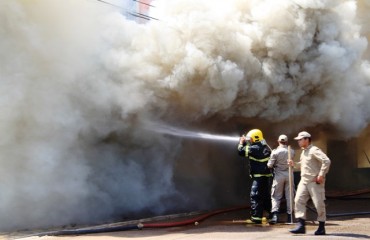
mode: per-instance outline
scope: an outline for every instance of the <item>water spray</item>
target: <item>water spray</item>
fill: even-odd
[[[146,123],[145,125],[144,123],[145,129],[150,130],[154,132],[168,135],[187,138],[204,139],[216,141],[224,141],[235,142],[239,141],[239,136],[231,136],[214,134],[187,130],[159,123]]]

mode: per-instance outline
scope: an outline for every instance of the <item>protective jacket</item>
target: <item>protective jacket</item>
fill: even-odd
[[[267,145],[265,145],[260,142],[256,142],[249,145],[245,144],[240,144],[238,145],[238,149],[239,155],[247,157],[249,160],[250,169],[250,173],[251,177],[270,176],[272,176],[271,171],[267,166],[271,152]]]

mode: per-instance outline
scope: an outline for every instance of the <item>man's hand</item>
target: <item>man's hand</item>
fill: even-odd
[[[289,166],[294,167],[294,161],[292,159],[288,159],[287,162]]]
[[[317,184],[319,184],[323,183],[324,179],[324,177],[322,176],[317,176],[316,181]]]
[[[246,142],[246,138],[243,134],[240,138],[239,144],[244,144]]]

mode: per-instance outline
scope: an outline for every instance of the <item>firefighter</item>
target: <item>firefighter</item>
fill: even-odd
[[[285,195],[287,207],[287,212],[288,216],[287,218],[287,222],[291,222],[291,217],[292,211],[290,201],[289,173],[288,156],[289,158],[288,149],[288,137],[285,135],[280,135],[277,141],[279,145],[276,149],[273,150],[271,154],[270,159],[267,164],[269,168],[274,169],[274,174],[271,192],[272,206],[271,213],[272,211],[272,217],[269,223],[274,224],[278,222],[278,215],[281,201]],[[294,156],[294,150],[290,149],[290,156],[293,160]]]
[[[263,212],[265,209],[270,215],[271,209],[271,197],[270,193],[271,187],[271,181],[272,175],[271,170],[267,167],[267,163],[270,157],[271,151],[263,137],[262,131],[258,129],[254,129],[249,131],[246,136],[240,137],[240,141],[238,147],[239,155],[246,157],[249,161],[250,172],[250,176],[252,179],[252,183],[250,195],[251,209],[251,221],[254,223],[262,223]]]
[[[302,151],[300,158],[301,166],[301,179],[298,185],[295,200],[295,217],[299,219],[296,228],[290,230],[291,233],[298,234],[304,234],[306,231],[305,227],[306,211],[306,207],[307,201],[311,198],[314,205],[317,211],[317,219],[319,222],[319,226],[314,235],[325,235],[326,208],[324,203],[325,199],[325,177],[329,170],[331,161],[323,151],[317,147],[312,145],[311,140],[311,136],[308,132],[304,131],[298,134],[294,139],[298,141],[298,144]],[[293,165],[293,161],[289,161],[289,165]]]

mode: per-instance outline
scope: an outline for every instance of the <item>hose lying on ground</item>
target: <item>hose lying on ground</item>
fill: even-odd
[[[334,193],[326,197],[331,199],[346,200],[367,200],[370,198],[368,197],[360,197],[362,198],[356,197],[352,197],[355,196],[367,194],[370,194],[370,189],[362,189],[364,190],[359,190],[355,191],[347,192],[344,194],[340,192]],[[330,218],[338,217],[351,216],[366,215],[370,215],[370,212],[350,212],[348,213],[327,213],[327,217]]]
[[[239,207],[236,207],[218,210],[213,211],[199,216],[194,218],[181,221],[172,222],[152,223],[141,223],[122,226],[107,227],[101,228],[77,229],[67,230],[53,231],[41,233],[37,234],[37,236],[44,236],[51,235],[55,236],[64,235],[77,235],[97,233],[113,232],[139,229],[150,228],[159,228],[176,227],[196,224],[212,216],[223,213],[244,209],[248,209],[250,206],[243,206]]]
[[[328,213],[326,214],[327,218],[341,217],[348,216],[366,215],[370,215],[370,212],[350,212],[348,213]],[[317,212],[315,208],[308,206],[307,207],[308,209],[313,212],[317,214]]]
[[[344,199],[342,198],[349,199],[355,199],[351,197],[360,195],[369,194],[370,194],[370,189],[363,189],[361,190],[360,190],[348,192],[342,193],[344,192],[332,192],[326,195],[326,198],[331,199]],[[359,198],[362,199],[368,199],[366,198]]]
[[[326,195],[326,198],[330,199],[345,200],[367,200],[370,198],[366,197],[360,197],[362,198],[356,197],[352,197],[355,196],[367,194],[370,194],[370,189],[362,189],[364,190],[360,190],[348,192],[342,193],[344,192],[333,192],[330,194]],[[329,218],[340,217],[351,216],[366,215],[370,215],[370,212],[349,212],[347,213],[328,213],[325,215]],[[307,208],[311,211],[315,213],[317,213],[317,211],[312,207],[308,206]]]
[[[338,217],[351,216],[366,215],[370,215],[370,212],[352,212],[348,213],[339,213],[327,214],[327,217],[330,218]]]
[[[37,236],[42,236],[51,235],[55,236],[64,235],[80,235],[84,234],[101,233],[111,232],[124,231],[130,230],[141,229],[141,225],[140,223],[135,225],[116,226],[112,227],[108,227],[92,229],[83,229],[67,230],[63,230],[52,232],[48,232],[40,234]]]
[[[181,221],[172,222],[152,223],[144,223],[140,222],[136,224],[131,224],[122,226],[104,227],[97,228],[79,229],[66,230],[54,231],[46,232],[37,234],[37,236],[41,236],[52,235],[56,236],[61,235],[80,235],[85,234],[100,233],[121,231],[134,230],[138,230],[146,228],[159,228],[176,227],[188,225],[192,225],[200,222],[212,216],[223,213],[233,211],[250,208],[250,206],[243,206],[241,207],[236,207],[218,210],[213,211],[199,216],[194,218]],[[349,197],[370,193],[370,189],[356,191],[343,193],[337,192],[327,196],[327,198],[336,199],[342,199],[349,200],[354,199]],[[339,213],[327,214],[327,217],[338,217],[347,216],[362,215],[366,215],[370,214],[370,212],[353,212],[349,213]],[[316,210],[310,207],[307,208],[312,211],[316,212]],[[365,199],[364,197],[360,199]]]
[[[194,224],[204,220],[212,216],[222,213],[233,211],[250,208],[248,207],[250,206],[245,206],[241,207],[237,207],[225,209],[218,210],[208,213],[205,214],[195,218],[187,220],[177,222],[161,223],[143,223],[143,228],[156,228],[175,227],[182,226],[192,224]]]

